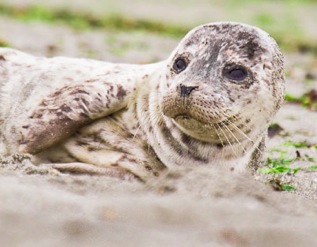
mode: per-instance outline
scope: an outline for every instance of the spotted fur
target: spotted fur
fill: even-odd
[[[167,60],[158,63],[146,65],[115,64],[85,59],[35,57],[9,48],[0,48],[0,112],[1,134],[0,153],[5,156],[19,152],[32,154],[32,162],[39,164],[49,164],[62,171],[97,173],[121,177],[128,172],[144,180],[152,176],[158,176],[162,170],[173,167],[206,165],[213,166],[224,166],[231,170],[243,170],[249,166],[254,167],[261,160],[267,128],[282,102],[284,93],[283,59],[276,43],[268,34],[257,28],[243,24],[227,22],[202,25],[189,32]],[[227,78],[225,72],[234,66],[243,66],[247,72],[247,76],[240,81]],[[186,63],[186,68],[180,72],[172,66],[177,58],[182,58]]]

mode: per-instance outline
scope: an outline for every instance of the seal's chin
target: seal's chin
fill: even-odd
[[[191,102],[190,107],[188,101],[181,101],[174,97],[167,97],[162,101],[161,106],[162,114],[165,116],[166,120],[170,121],[181,131],[192,138],[202,142],[206,142],[215,145],[224,145],[239,142],[245,138],[244,133],[232,122],[236,122],[236,116],[232,113],[222,112],[221,109],[206,110],[194,102]]]
[[[185,114],[180,114],[172,118],[173,123],[183,132],[189,136],[197,140],[204,142],[210,143],[214,145],[221,145],[234,144],[242,141],[246,139],[246,135],[242,131],[237,129],[237,127],[229,126],[226,121],[214,122],[203,122],[199,119],[197,119],[193,116]]]

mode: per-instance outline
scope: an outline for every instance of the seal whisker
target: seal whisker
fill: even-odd
[[[229,119],[232,118],[237,122],[242,118],[239,118],[235,116],[229,116],[228,114],[224,113],[224,114],[226,118],[225,122],[226,121],[227,122],[238,131],[247,139],[252,143],[254,144],[254,141],[245,133],[233,122]]]
[[[231,148],[231,149],[236,157],[238,158],[239,157],[236,152],[233,146],[230,141],[225,132],[222,128],[217,122],[216,124],[224,136],[226,140]]]
[[[242,149],[244,154],[245,152],[246,154],[246,149],[245,148],[240,141],[230,129],[229,127],[225,125],[225,127],[228,131],[230,135],[231,134],[236,141]]]
[[[235,124],[229,119],[227,119],[228,123],[238,131],[248,140],[254,145],[256,144],[254,140],[253,140],[244,132],[239,128],[238,128],[236,124]],[[263,154],[263,151],[256,146],[255,148],[262,154]],[[234,116],[235,120],[239,120],[239,119],[235,117]]]
[[[212,122],[212,125],[215,130],[216,134],[218,137],[221,143],[222,147],[226,147],[225,146],[221,137],[218,131],[218,130]]]

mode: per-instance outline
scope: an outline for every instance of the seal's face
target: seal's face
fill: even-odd
[[[258,136],[265,131],[283,100],[284,89],[283,60],[275,41],[264,32],[254,27],[236,23],[216,23],[198,27],[190,32],[182,41],[169,58],[166,77],[160,85],[159,94],[161,111],[165,117],[172,120],[183,132],[192,137],[199,140],[216,144],[232,144],[253,136]]]

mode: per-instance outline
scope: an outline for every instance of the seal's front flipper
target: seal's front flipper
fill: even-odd
[[[22,137],[19,142],[21,152],[35,154],[65,139],[75,132],[79,128],[91,122],[96,119],[109,115],[127,106],[129,97],[134,89],[133,84],[126,84],[113,81],[108,81],[103,78],[97,78],[92,80],[88,80],[80,84],[71,84],[58,89],[43,99],[32,111],[22,127]]]

